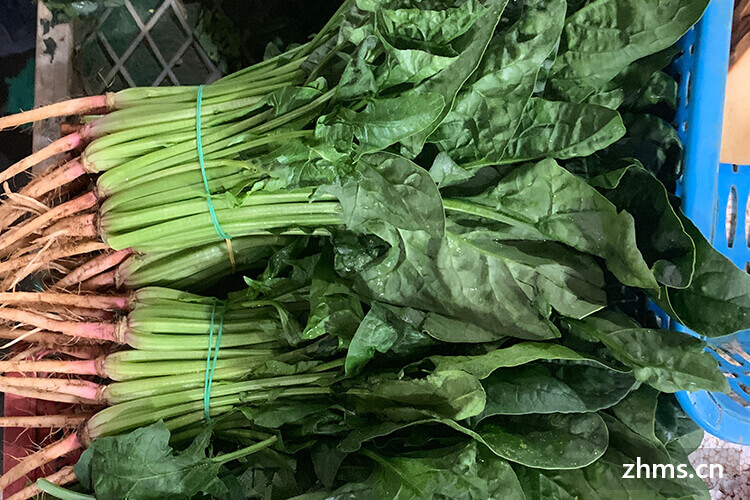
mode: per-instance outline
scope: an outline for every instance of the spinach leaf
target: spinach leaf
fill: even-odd
[[[358,112],[348,108],[339,108],[335,113],[322,116],[318,119],[315,134],[318,139],[327,140],[340,144],[347,136],[352,135],[359,141],[358,150],[360,154],[381,150],[421,132],[437,119],[445,105],[444,96],[434,92],[426,92],[418,95],[413,93],[405,93],[397,97],[375,99],[370,101],[363,110]]]
[[[537,97],[531,99],[524,113],[515,135],[509,142],[503,154],[495,163],[500,164],[507,164],[546,158],[564,159],[588,156],[612,144],[625,134],[625,128],[618,112],[608,108],[589,104],[578,104],[545,100]]]
[[[634,217],[638,247],[641,251],[646,262],[650,264],[655,277],[663,285],[675,288],[687,288],[693,279],[696,257],[695,243],[687,233],[679,217],[671,204],[665,187],[651,174],[639,165],[635,164],[629,167],[605,174],[591,180],[591,184],[603,188],[603,193],[618,209],[627,211]]]
[[[648,385],[643,385],[636,390],[632,392],[622,401],[612,408],[612,412],[616,418],[634,432],[654,443],[660,443],[655,434],[656,418],[656,414],[659,392]]]
[[[375,301],[366,316],[357,329],[347,351],[345,363],[346,376],[352,376],[358,374],[369,360],[373,358],[376,352],[392,354],[398,356],[414,357],[420,351],[425,351],[435,342],[423,332],[425,315],[419,311],[385,305]]]
[[[635,158],[650,172],[656,176],[666,185],[670,186],[681,172],[683,164],[684,149],[676,129],[668,122],[656,116],[645,114],[636,114],[624,113],[623,117],[627,128],[627,135],[604,152],[605,159],[622,158]]]
[[[311,281],[310,298],[310,312],[307,323],[302,334],[303,338],[312,339],[328,334],[334,335],[340,339],[342,343],[347,343],[353,336],[364,316],[361,303],[359,298],[352,289],[335,276],[333,269],[324,265],[317,265]]]
[[[459,342],[485,342],[511,335],[534,340],[552,338],[557,335],[555,328],[545,317],[550,312],[544,303],[534,304],[516,281],[506,262],[489,253],[481,251],[466,242],[461,236],[447,232],[444,238],[433,238],[421,231],[393,231],[387,237],[392,246],[383,256],[355,270],[358,288],[363,293],[381,302],[424,310],[478,327],[470,331],[480,336],[467,336],[467,331],[457,328],[449,337],[439,336],[439,340]]]
[[[574,102],[580,102],[614,78],[632,62],[673,45],[699,19],[709,0],[594,0],[568,18],[565,25],[560,50],[548,82],[551,96]]]
[[[384,32],[393,37],[423,42],[433,45],[446,45],[467,32],[479,18],[486,14],[487,8],[477,0],[467,0],[456,6],[447,6],[447,8],[431,10],[420,8],[420,2],[413,2],[413,6],[407,6],[396,8],[384,8],[379,10],[379,21]]]
[[[355,231],[377,233],[383,229],[384,224],[389,224],[397,228],[409,230],[423,230],[437,236],[442,235],[444,228],[444,216],[441,197],[437,188],[427,172],[406,158],[390,153],[382,152],[363,156],[358,160],[355,174],[335,184],[319,188],[318,194],[333,194],[341,203],[344,221],[349,228]]]
[[[601,415],[607,425],[609,433],[610,446],[626,451],[627,454],[636,457],[641,457],[642,460],[649,463],[668,463],[670,460],[670,456],[666,448],[658,441],[653,441],[635,432],[615,417],[605,414]]]
[[[395,48],[382,36],[380,40],[385,50],[385,61],[379,65],[376,74],[376,84],[379,89],[385,89],[407,83],[412,84],[417,84],[428,78],[432,77],[452,64],[459,56],[448,56],[436,54],[424,50]]]
[[[653,478],[637,478],[634,473],[630,478],[622,478],[628,469],[622,464],[636,464],[635,458],[626,455],[612,446],[598,461],[582,469],[572,470],[547,470],[522,467],[513,467],[528,500],[543,500],[551,498],[569,500],[581,499],[592,500],[626,500],[634,498],[641,500],[709,500],[710,496],[706,485],[696,477],[690,480]],[[687,459],[672,466],[683,465],[686,474],[693,470]]]
[[[448,230],[451,234],[460,235],[467,247],[472,247],[485,255],[504,260],[511,273],[531,302],[539,304],[548,304],[559,313],[568,317],[583,318],[606,306],[606,296],[603,290],[604,284],[604,275],[594,259],[557,243],[516,240],[511,227],[499,225],[485,229],[474,219],[455,220],[452,216],[448,221]]]
[[[367,481],[371,486],[375,498],[402,500],[433,499],[450,497],[454,498],[484,500],[497,499],[520,500],[524,498],[514,472],[507,462],[492,455],[472,441],[449,448],[443,448],[398,456],[386,456],[368,450],[365,455],[376,461],[379,467]]]
[[[663,288],[658,295],[653,294],[653,300],[670,315],[682,324],[696,332],[712,338],[733,333],[742,330],[750,329],[750,275],[735,266],[732,262],[715,250],[695,226],[684,216],[680,215],[686,231],[692,238],[696,246],[696,268],[692,283],[688,288],[680,289]]]
[[[508,143],[514,135],[536,84],[537,76],[545,60],[556,47],[564,24],[565,0],[542,1],[524,2],[524,10],[517,22],[501,35],[494,37],[478,69],[457,96],[453,108],[429,139],[452,158],[456,163],[474,168],[500,161]]]
[[[388,375],[377,375],[368,377],[365,382],[347,392],[357,401],[357,408],[365,412],[377,412],[396,420],[418,420],[430,415],[438,415],[445,418],[460,420],[479,414],[485,406],[485,393],[479,381],[468,373],[460,371],[441,371],[422,378],[407,378],[397,379]]]
[[[691,453],[699,447],[702,441],[704,434],[703,429],[698,426],[684,411],[674,396],[670,394],[662,393],[658,396],[654,425],[655,433],[659,440],[668,447],[673,444],[677,444],[684,449],[687,454]]]
[[[590,365],[579,363],[535,363],[515,368],[499,369],[482,382],[487,396],[487,401],[484,411],[476,418],[477,422],[494,415],[515,415],[561,413],[584,413],[608,408],[620,402],[636,385],[636,381],[632,375],[605,368],[600,365]]]
[[[89,487],[101,498],[177,499],[188,498],[201,492],[210,493],[222,485],[217,477],[222,461],[206,457],[206,448],[210,445],[211,430],[207,429],[199,435],[187,449],[177,454],[169,445],[170,433],[166,425],[161,421],[147,427],[143,427],[124,435],[98,438],[92,442],[77,465],[77,477],[90,479]]]
[[[655,72],[638,95],[636,100],[633,104],[633,108],[637,110],[643,110],[661,104],[665,105],[669,109],[676,109],[678,100],[678,85],[676,80],[668,74],[662,71]]]
[[[584,102],[608,107],[612,109],[617,109],[621,107],[631,107],[637,103],[641,104],[641,99],[647,100],[652,99],[651,105],[658,103],[660,97],[665,93],[669,85],[666,81],[657,86],[656,81],[661,82],[662,75],[666,76],[675,86],[676,92],[676,83],[673,78],[661,72],[674,58],[677,54],[677,49],[672,47],[638,60],[627,66],[614,78],[597,91],[586,98]]]
[[[272,92],[265,98],[269,106],[273,107],[274,116],[280,116],[309,103],[321,96],[326,91],[326,83],[323,78],[319,78],[307,85],[300,87],[289,86]]]
[[[380,40],[374,35],[370,35],[361,41],[354,54],[350,59],[343,71],[336,89],[335,100],[339,101],[352,100],[363,97],[372,96],[376,94],[378,90],[375,77],[375,67],[372,63],[378,54],[377,48]]]
[[[634,327],[623,327],[622,323],[629,321],[615,311],[604,311],[582,320],[568,320],[569,325],[599,339],[609,350],[613,356],[626,365],[631,367],[636,378],[663,392],[690,391],[703,390],[728,392],[729,387],[714,358],[704,350],[704,342],[685,334],[670,330],[656,330]]]
[[[450,210],[473,214],[515,226],[521,226],[530,230],[529,239],[536,233],[535,239],[557,241],[579,250],[605,259],[608,268],[623,284],[645,288],[657,288],[658,284],[636,244],[635,224],[632,216],[626,212],[618,212],[616,207],[587,183],[558,165],[553,159],[515,168],[503,176],[495,186],[478,195],[448,200],[444,200],[445,207]]]
[[[430,362],[434,364],[435,371],[450,370],[460,370],[470,374],[481,380],[490,376],[495,370],[514,367],[541,360],[563,360],[584,361],[589,359],[568,348],[555,343],[547,342],[522,342],[511,346],[498,348],[484,354],[469,356],[447,356],[435,355],[428,358]]]
[[[402,140],[402,153],[407,154],[412,157],[417,156],[421,151],[427,138],[440,124],[452,108],[457,94],[466,81],[477,68],[493,34],[508,0],[489,0],[485,3],[486,13],[478,19],[467,33],[454,43],[454,48],[460,53],[455,61],[432,78],[426,80],[409,92],[418,95],[436,93],[444,97],[444,106],[439,115],[431,123],[420,132]]]
[[[293,404],[286,402],[276,402],[259,407],[247,406],[241,406],[239,409],[248,420],[261,427],[275,429],[287,424],[292,424],[299,423],[311,415],[326,412],[330,405],[327,401],[298,400]]]
[[[485,419],[476,427],[475,432],[479,439],[497,455],[507,460],[530,467],[548,469],[575,469],[587,466],[601,457],[607,448],[608,442],[607,426],[597,413],[581,413],[579,414],[558,414],[544,415],[534,414],[519,416],[496,416]]]

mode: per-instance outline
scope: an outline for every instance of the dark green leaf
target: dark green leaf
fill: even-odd
[[[241,406],[240,410],[246,418],[259,426],[269,428],[278,428],[286,424],[293,424],[301,422],[307,417],[311,415],[327,411],[330,405],[325,401],[320,402],[310,401],[297,401],[293,404],[282,402],[270,403],[259,407],[245,406]]]
[[[369,102],[363,111],[358,112],[345,108],[340,108],[335,116],[326,115],[320,118],[315,137],[326,139],[333,133],[341,135],[336,141],[341,142],[344,135],[349,131],[359,140],[359,153],[375,152],[397,143],[423,131],[437,119],[445,105],[444,97],[436,93],[406,93],[397,97],[376,99]],[[320,125],[325,123],[326,129]]]
[[[677,49],[671,47],[665,50],[636,61],[625,68],[614,78],[593,94],[586,98],[585,103],[595,104],[615,109],[632,106],[644,99],[652,98],[655,100],[651,104],[657,104],[657,95],[665,91],[669,84],[665,82],[660,85],[655,84],[657,80],[661,82],[662,77],[656,75],[664,75],[676,86],[675,80],[660,71],[666,67],[676,55]]]
[[[461,370],[473,375],[480,380],[489,377],[495,370],[514,367],[541,360],[561,360],[586,361],[587,358],[566,347],[554,343],[528,342],[522,342],[506,348],[495,349],[485,354],[470,356],[430,356],[429,360],[435,365],[435,371],[450,370]]]
[[[395,8],[386,8],[379,11],[382,29],[389,36],[440,45],[445,45],[467,32],[480,17],[485,14],[487,9],[477,0],[466,0],[459,5],[437,10],[429,10],[420,8],[420,4],[415,2],[415,7]]]
[[[376,80],[378,89],[385,89],[407,83],[412,84],[417,84],[435,75],[451,65],[456,60],[458,56],[445,56],[418,49],[399,49],[390,44],[385,39],[381,38],[381,42],[384,46],[386,57],[384,63],[380,64],[376,72]]]
[[[607,425],[609,433],[610,446],[617,449],[622,450],[628,455],[634,457],[640,457],[642,461],[649,463],[668,463],[671,457],[661,442],[652,440],[635,432],[622,422],[616,418],[610,415],[602,414],[602,417]]]
[[[313,446],[311,452],[311,458],[316,475],[321,482],[326,487],[331,487],[335,479],[341,465],[347,454],[342,452],[337,449],[335,443],[330,440],[319,440]]]
[[[638,96],[633,107],[636,109],[643,109],[660,104],[664,104],[670,109],[676,109],[678,97],[678,85],[675,79],[668,74],[662,71],[658,71],[652,75]]]
[[[373,53],[378,44],[378,40],[376,36],[369,36],[359,44],[356,52],[348,63],[343,72],[336,90],[336,95],[337,99],[346,100],[355,99],[373,95],[378,91],[375,79],[374,68],[372,64]]]
[[[303,332],[303,338],[313,339],[328,334],[338,337],[344,343],[348,342],[354,334],[363,318],[364,314],[359,298],[352,289],[335,276],[334,271],[326,266],[317,266],[311,282],[310,297],[310,312],[306,326]]]
[[[418,95],[436,93],[444,97],[444,105],[439,115],[426,127],[420,132],[402,141],[403,150],[413,156],[419,155],[427,138],[438,126],[453,107],[454,100],[461,87],[477,68],[493,34],[508,0],[489,0],[485,3],[486,13],[477,20],[467,34],[462,37],[463,45],[456,43],[456,48],[459,52],[457,59],[449,66],[433,77],[423,82],[411,91]]]
[[[87,466],[92,488],[98,498],[147,499],[180,499],[189,498],[200,492],[207,492],[217,480],[217,476],[221,463],[206,457],[206,449],[209,444],[211,435],[210,429],[203,431],[185,451],[177,453],[169,446],[170,432],[162,421],[120,436],[98,438],[91,443],[87,452]]]
[[[578,103],[614,78],[625,68],[636,60],[667,48],[675,43],[701,16],[709,0],[661,0],[655,1],[633,0],[593,0],[566,20],[560,52],[557,57],[549,83],[553,94]]]
[[[468,83],[457,96],[453,108],[429,139],[434,142],[457,163],[474,167],[495,163],[502,160],[508,142],[513,138],[535,86],[540,68],[556,47],[563,27],[565,11],[565,0],[544,1],[535,0],[524,4],[524,9],[517,22],[502,34],[494,38],[484,55],[481,64]]]
[[[603,187],[603,194],[620,210],[626,211],[634,217],[638,247],[660,283],[673,288],[685,288],[689,286],[693,277],[696,256],[695,245],[691,237],[687,233],[678,215],[670,203],[669,196],[664,186],[651,174],[639,165],[634,165],[621,171],[615,171],[592,180],[592,185]]]
[[[344,223],[352,230],[359,232],[371,232],[376,233],[383,228],[384,223],[400,229],[413,230],[425,230],[436,236],[442,235],[444,228],[444,216],[440,194],[434,182],[425,170],[403,157],[389,153],[378,153],[364,156],[357,163],[357,176],[352,176],[341,184],[321,188],[319,192],[334,194],[342,204]]]
[[[467,247],[471,247],[487,256],[504,261],[519,286],[533,303],[542,304],[540,311],[548,304],[562,315],[577,318],[583,318],[603,308],[606,304],[603,273],[594,259],[557,243],[546,241],[541,242],[515,240],[516,236],[511,227],[496,225],[491,229],[478,226],[476,219],[452,221],[458,217],[450,217],[447,228],[450,234],[460,235]]]
[[[394,356],[400,356],[413,357],[417,352],[425,349],[434,342],[420,328],[424,321],[424,314],[417,311],[410,311],[374,302],[355,334],[349,346],[346,357],[345,368],[347,376],[352,376],[358,374],[367,362],[374,357],[376,352],[385,353],[390,353]]]
[[[274,91],[268,95],[266,99],[269,105],[273,107],[275,116],[280,116],[309,103],[313,101],[324,93],[326,89],[326,83],[324,79],[320,78],[303,87],[287,87]]]
[[[636,383],[632,374],[624,373],[594,365],[566,363],[548,364],[537,363],[514,368],[499,369],[481,383],[488,397],[485,409],[476,419],[481,420],[494,415],[514,415],[560,413],[583,413],[604,409],[616,404],[624,398]]]
[[[394,379],[390,377],[372,377],[368,379],[366,388],[353,390],[352,395],[358,400],[358,407],[366,411],[376,410],[393,416],[414,419],[424,418],[425,415],[434,414],[447,418],[459,420],[480,414],[485,404],[485,394],[479,381],[474,377],[462,371],[442,371],[419,379]]]
[[[659,440],[668,446],[673,443],[678,443],[688,453],[694,451],[700,444],[704,435],[703,431],[684,411],[673,395],[661,393],[659,396],[656,408],[655,429],[655,433]]]
[[[716,337],[733,333],[742,330],[750,329],[750,276],[713,248],[701,233],[688,219],[681,215],[682,222],[687,232],[696,244],[696,270],[691,285],[685,289],[675,289],[663,288],[658,297],[654,297],[655,302],[679,322],[698,333],[711,337]]]
[[[530,467],[549,469],[577,469],[590,464],[602,456],[607,448],[608,436],[606,425],[597,413],[585,413],[581,414],[553,414],[549,415],[497,416],[483,420],[475,430],[479,437],[495,454],[510,461]]]
[[[625,399],[612,408],[612,412],[616,418],[634,432],[655,443],[659,442],[655,434],[655,424],[657,403],[660,392],[647,385],[643,385],[635,391],[631,392]]]
[[[545,500],[549,499],[572,500],[582,499],[589,500],[710,500],[706,484],[696,477],[689,479],[636,478],[634,470],[632,478],[622,478],[628,469],[622,464],[635,464],[635,459],[625,455],[611,447],[603,457],[587,467],[576,470],[548,470],[514,467],[527,500]],[[686,459],[683,464],[685,474],[695,473]]]
[[[580,321],[569,320],[572,328],[583,330],[599,339],[619,361],[632,368],[636,378],[663,392],[690,391],[704,390],[725,392],[729,390],[729,386],[716,361],[711,355],[704,351],[705,343],[686,334],[670,330],[656,330],[634,327],[628,328],[622,326],[622,316],[612,311],[604,311]]]
[[[562,168],[553,160],[546,160],[538,163],[515,168],[500,179],[496,186],[479,195],[444,202],[447,209],[477,215],[530,230],[525,239],[553,240],[570,246],[580,251],[604,258],[608,268],[626,285],[657,289],[658,285],[636,244],[635,224],[632,216],[625,212],[618,212],[617,208],[586,182]]]
[[[473,500],[523,500],[523,495],[514,473],[508,463],[489,454],[483,450],[478,450],[477,443],[472,442],[451,448],[431,450],[400,456],[383,456],[368,451],[366,454],[381,466],[368,480],[375,494],[375,498],[399,500],[423,500],[446,498]]]
[[[618,112],[605,107],[588,104],[579,104],[546,100],[539,98],[532,98],[524,111],[524,115],[513,138],[508,143],[502,156],[492,163],[505,164],[548,158],[564,159],[588,156],[613,144],[625,134],[626,129]]]
[[[391,235],[392,247],[382,258],[358,270],[358,282],[363,292],[382,302],[424,310],[474,325],[481,338],[469,337],[460,328],[454,329],[453,340],[442,335],[435,336],[444,341],[470,342],[495,340],[509,335],[532,339],[544,339],[556,336],[556,331],[544,315],[548,310],[540,311],[538,305],[529,300],[524,291],[516,282],[506,262],[469,244],[461,236],[448,232],[443,239],[432,238],[424,232],[400,231]]]
[[[448,153],[440,152],[435,158],[432,165],[429,170],[430,175],[439,187],[441,188],[463,182],[471,178],[473,174],[470,170],[465,169],[452,160]]]

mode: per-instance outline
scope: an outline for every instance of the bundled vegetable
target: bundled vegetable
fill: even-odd
[[[129,296],[38,293],[6,294],[3,315],[25,325],[42,327],[22,306],[38,302],[130,311],[121,319],[108,322],[49,321],[42,326],[75,338],[103,340],[130,346],[92,359],[1,362],[1,370],[58,374],[66,378],[1,378],[4,392],[85,405],[84,415],[6,418],[2,425],[49,425],[76,431],[27,458],[0,479],[2,488],[55,457],[87,447],[75,474],[102,498],[129,496],[148,498],[168,493],[187,499],[202,491],[220,497],[227,495],[231,476],[269,474],[269,483],[260,485],[285,497],[324,487],[369,491],[376,498],[392,486],[380,476],[390,459],[406,465],[430,457],[468,453],[487,462],[476,474],[485,481],[502,469],[509,479],[494,487],[500,495],[516,490],[524,475],[559,469],[576,471],[584,467],[614,467],[602,457],[609,445],[608,433],[617,432],[616,450],[633,451],[622,444],[634,439],[657,456],[684,461],[683,445],[672,445],[668,455],[658,437],[647,443],[627,427],[643,405],[660,405],[667,419],[681,415],[667,393],[686,388],[720,390],[727,386],[713,359],[702,351],[702,343],[675,332],[648,330],[612,308],[580,320],[557,322],[563,337],[540,342],[512,339],[466,342],[464,331],[450,330],[451,320],[435,326],[437,315],[425,310],[395,306],[363,298],[333,271],[330,248],[294,246],[276,254],[265,273],[225,301],[166,289],[144,288]],[[700,491],[699,481],[680,485],[657,486],[663,491]],[[183,461],[179,471],[165,476],[152,472],[174,460]],[[212,432],[216,448],[227,451],[209,459],[204,455]],[[168,441],[177,446],[194,439],[187,452],[172,457]],[[346,479],[349,468],[358,469],[359,480]],[[646,344],[648,349],[628,351],[625,345]],[[108,384],[86,380],[86,376],[103,377]],[[242,457],[241,467],[221,467]],[[318,476],[320,484],[308,484],[304,478]],[[415,447],[428,455],[402,453]],[[662,360],[673,357],[673,363],[665,367]],[[111,474],[113,466],[128,473]],[[303,470],[312,464],[312,476]],[[680,437],[685,430],[672,429]]]
[[[87,446],[73,474],[68,468],[48,477],[50,483],[78,481],[99,498],[189,498],[202,494],[220,498],[441,498],[590,498],[602,491],[647,492],[653,498],[706,498],[706,488],[699,480],[622,482],[622,465],[640,457],[652,463],[684,463],[700,436],[670,395],[679,390],[728,391],[728,383],[700,340],[660,329],[645,306],[649,298],[699,335],[718,336],[749,328],[750,278],[718,254],[682,214],[668,190],[680,173],[681,147],[669,120],[677,83],[663,71],[676,54],[671,45],[701,16],[706,0],[663,0],[652,5],[633,0],[546,1],[346,2],[325,29],[310,43],[204,89],[146,90],[74,103],[74,112],[111,112],[87,124],[78,137],[108,131],[88,144],[81,159],[38,179],[1,209],[8,229],[0,237],[8,268],[61,263],[51,256],[58,246],[92,244],[105,253],[64,272],[57,291],[3,295],[4,335],[20,345],[45,348],[36,360],[17,359],[0,364],[7,371],[60,374],[49,378],[1,379],[5,392],[85,405],[84,415],[7,420],[6,425],[47,425],[76,429],[0,479],[3,487],[53,457]],[[224,302],[165,289],[145,288],[131,292],[80,293],[79,287],[165,285],[194,288],[268,260],[266,271],[246,270],[248,288]],[[34,216],[25,207],[33,206],[72,172],[100,172],[95,188]],[[59,114],[59,107],[5,120],[5,124]],[[31,485],[16,498],[27,498],[38,490]]]

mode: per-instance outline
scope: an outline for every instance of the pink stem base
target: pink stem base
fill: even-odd
[[[47,360],[36,361],[32,360],[10,361],[4,361],[0,360],[0,373],[49,373],[79,375],[94,375],[102,377],[107,377],[104,367],[105,358],[97,358],[99,359],[69,361]]]
[[[77,480],[72,466],[64,466],[58,471],[44,478],[51,483],[62,486],[73,483]],[[37,488],[35,484],[30,485],[11,496],[6,500],[27,500],[37,495],[42,492]]]
[[[133,254],[133,250],[128,248],[108,254],[99,255],[71,272],[55,284],[54,289],[67,288],[100,274],[118,265],[129,256]]]
[[[25,458],[14,467],[4,474],[0,479],[0,491],[4,491],[9,485],[20,479],[30,472],[58,458],[81,448],[82,446],[76,432],[62,439]]]
[[[71,321],[64,321],[47,318],[41,315],[26,311],[5,307],[7,308],[0,308],[0,320],[11,321],[35,327],[76,337],[106,341],[116,341],[118,333],[118,323],[79,322]]]
[[[110,110],[113,99],[111,94],[101,95],[72,99],[0,118],[0,130],[11,128],[27,123],[33,122],[49,118],[82,114],[99,114]]]
[[[102,309],[111,310],[116,309],[123,310],[128,308],[130,301],[130,297],[123,295],[110,296],[106,295],[94,295],[46,292],[0,292],[0,303],[5,304],[50,304],[63,305],[94,309]]]
[[[0,173],[0,184],[23,172],[47,159],[59,154],[67,152],[75,149],[82,145],[88,129],[84,129],[80,132],[65,136],[55,141],[49,145],[37,151],[20,161],[12,165]]]
[[[83,212],[95,206],[98,202],[98,198],[94,192],[89,192],[76,198],[55,207],[24,224],[16,227],[6,233],[0,237],[0,250],[10,246],[14,243],[44,228],[53,222],[77,213]]]

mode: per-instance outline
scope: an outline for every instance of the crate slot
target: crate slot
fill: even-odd
[[[730,249],[733,247],[736,234],[737,224],[737,190],[735,186],[731,186],[727,200],[725,216],[725,230],[727,245]]]

